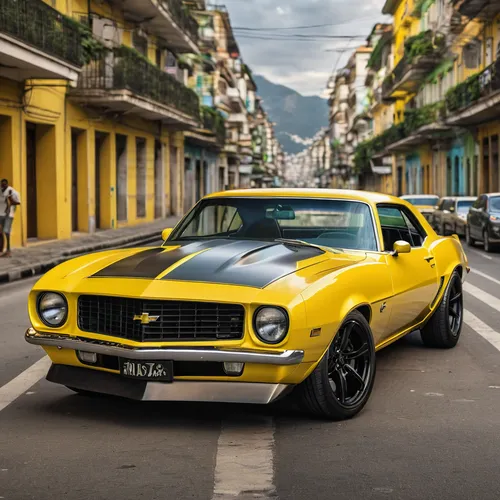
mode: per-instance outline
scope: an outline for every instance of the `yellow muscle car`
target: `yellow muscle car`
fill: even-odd
[[[453,348],[459,339],[463,318],[462,283],[470,268],[458,238],[438,236],[416,208],[400,198],[374,193],[339,190],[274,189],[232,191],[205,196],[174,228],[163,231],[163,246],[104,251],[72,259],[47,272],[35,285],[29,296],[29,314],[32,326],[26,332],[27,342],[43,346],[53,363],[46,378],[82,394],[101,393],[141,400],[232,402],[266,404],[289,394],[311,413],[333,420],[350,418],[360,411],[370,397],[375,375],[375,352],[418,328],[425,345],[440,348]]]

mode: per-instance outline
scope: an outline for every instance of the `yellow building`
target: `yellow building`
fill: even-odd
[[[12,237],[13,246],[25,245],[33,240],[70,238],[73,233],[131,225],[172,214],[180,214],[183,206],[184,144],[183,131],[199,127],[199,103],[196,94],[185,86],[174,55],[184,52],[197,52],[197,24],[175,0],[169,0],[160,4],[149,0],[119,1],[51,0],[57,10],[41,0],[0,0],[0,178],[6,177],[21,196],[21,205],[16,214]]]

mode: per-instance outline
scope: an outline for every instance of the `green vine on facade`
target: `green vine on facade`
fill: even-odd
[[[94,37],[90,28],[84,24],[77,21],[70,17],[65,16],[66,21],[79,32],[81,37],[82,59],[83,64],[89,64],[91,61],[100,59],[108,50],[107,47]]]

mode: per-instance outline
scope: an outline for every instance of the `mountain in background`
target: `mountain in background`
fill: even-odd
[[[263,105],[271,120],[276,123],[275,129],[277,138],[287,153],[294,154],[303,150],[309,145],[310,141],[321,128],[328,126],[328,105],[326,100],[316,96],[304,96],[294,90],[282,85],[275,84],[260,75],[255,75],[254,79],[258,88],[257,93],[263,100]]]

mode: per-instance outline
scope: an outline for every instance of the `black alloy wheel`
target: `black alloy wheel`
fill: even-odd
[[[364,316],[358,311],[353,311],[347,316],[323,358],[309,377],[298,386],[296,392],[300,406],[309,413],[331,420],[343,420],[351,418],[360,412],[368,400],[373,388],[376,370],[374,341],[369,324]]]
[[[420,332],[423,343],[428,347],[443,348],[447,349],[455,347],[457,344],[462,330],[464,310],[463,307],[463,299],[462,280],[460,274],[455,270],[451,276],[449,282],[442,299],[431,317]]]
[[[366,392],[370,378],[370,353],[364,327],[355,320],[352,319],[345,323],[337,335],[328,352],[328,376],[331,387],[340,405],[349,408],[354,406],[362,400]]]
[[[456,338],[459,334],[462,326],[463,318],[463,295],[462,291],[461,282],[455,280],[451,283],[450,292],[448,303],[448,313],[450,332]]]

